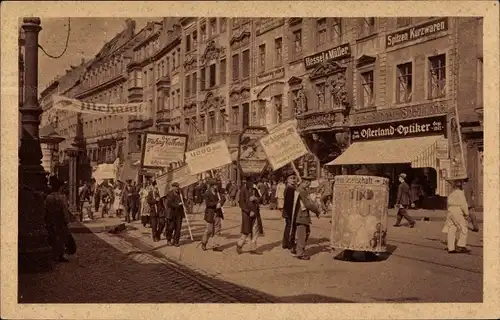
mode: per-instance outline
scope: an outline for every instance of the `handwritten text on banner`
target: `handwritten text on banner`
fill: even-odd
[[[149,167],[167,167],[172,163],[184,161],[184,154],[186,149],[187,137],[183,136],[155,133],[145,133],[145,142],[143,146],[143,161],[142,166]]]
[[[191,174],[195,175],[201,173],[227,165],[232,162],[231,157],[227,144],[225,140],[222,140],[211,144],[197,149],[186,152],[186,161],[190,169]]]
[[[300,157],[306,155],[308,151],[301,138],[292,124],[277,130],[273,130],[270,134],[260,139],[262,147],[268,158],[273,170],[277,170]]]

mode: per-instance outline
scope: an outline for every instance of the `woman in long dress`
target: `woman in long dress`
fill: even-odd
[[[122,198],[123,194],[123,188],[121,183],[117,183],[117,185],[115,189],[114,190],[114,195],[113,210],[115,213],[117,217],[121,217],[123,210],[124,210]]]
[[[147,201],[147,199],[149,191],[149,182],[146,182],[142,188],[141,187],[140,193],[139,193],[141,206],[140,211],[141,221],[144,227],[149,227],[150,219],[150,206]]]
[[[468,180],[464,179],[459,180],[450,180],[453,185],[453,190],[447,198],[448,211],[445,223],[442,232],[447,234],[447,245],[449,253],[468,253],[471,251],[466,248],[468,228],[468,221],[469,213],[468,206],[462,185]],[[457,244],[455,244],[457,230],[459,234]]]

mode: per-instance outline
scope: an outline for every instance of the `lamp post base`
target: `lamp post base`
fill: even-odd
[[[18,230],[18,267],[20,273],[30,273],[50,271],[53,267],[52,256],[52,250],[48,243],[47,232],[45,228],[44,213],[44,197],[41,192],[29,189],[19,185]]]

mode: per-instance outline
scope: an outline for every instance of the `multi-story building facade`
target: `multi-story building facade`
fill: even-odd
[[[341,166],[326,166],[340,155],[353,152],[354,143],[377,139],[393,146],[399,143],[395,136],[353,138],[355,131],[383,130],[388,123],[403,125],[428,121],[444,121],[444,127],[429,135],[449,137],[448,115],[458,106],[460,119],[465,133],[464,137],[468,168],[476,190],[482,191],[481,171],[482,133],[475,109],[482,106],[482,21],[475,18],[377,18],[236,18],[212,17],[188,18],[164,18],[162,22],[152,22],[135,35],[129,29],[93,61],[87,63],[83,83],[94,83],[93,87],[82,90],[73,96],[92,101],[147,102],[151,113],[143,117],[120,118],[119,124],[97,119],[85,119],[87,144],[91,147],[106,136],[123,132],[125,153],[135,163],[139,158],[142,132],[146,130],[189,133],[189,149],[225,138],[236,160],[239,133],[248,125],[268,126],[293,118],[298,119],[298,129],[312,153],[295,162],[303,173],[319,177],[328,177],[335,173],[356,171],[359,161]],[[429,179],[435,193],[445,195],[447,187],[444,178],[449,167],[449,151],[443,138],[428,148],[428,155],[383,166],[382,159],[376,160],[371,169],[392,176],[401,171],[412,171]],[[102,77],[104,65],[113,59],[124,62],[123,77],[112,77],[98,85],[92,77]],[[234,164],[222,177],[236,179],[236,169]],[[117,90],[114,100],[99,90]],[[95,132],[91,130],[104,130],[112,124],[114,132]],[[381,145],[379,153],[392,154],[394,150],[384,150]],[[373,155],[359,155],[355,157],[369,160]],[[91,159],[102,159],[91,151]],[[66,133],[63,127],[60,133],[69,140]],[[97,150],[109,147],[97,144]],[[410,150],[422,147],[407,145]]]

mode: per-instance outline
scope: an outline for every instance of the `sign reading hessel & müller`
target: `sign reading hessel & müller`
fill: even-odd
[[[413,27],[389,34],[387,35],[386,40],[386,48],[393,47],[399,44],[415,40],[443,31],[448,30],[448,18],[443,18],[441,19],[432,21]]]
[[[446,116],[440,116],[438,117],[434,117],[411,120],[389,123],[385,123],[369,125],[351,128],[351,142],[374,140],[380,139],[403,138],[430,135],[436,135],[440,134],[445,135],[446,131]]]
[[[339,46],[304,58],[304,64],[306,69],[314,68],[321,63],[325,61],[340,59],[351,56],[350,44],[346,43]]]

